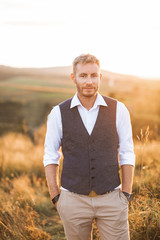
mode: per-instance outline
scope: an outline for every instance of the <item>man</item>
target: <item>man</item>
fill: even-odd
[[[94,56],[89,54],[77,56],[73,63],[73,71],[71,78],[77,87],[77,92],[73,98],[68,100],[53,108],[48,118],[45,145],[44,163],[47,180],[51,198],[57,209],[63,224],[65,233],[68,240],[87,240],[91,239],[92,220],[96,219],[100,234],[103,240],[129,240],[128,211],[128,203],[131,194],[135,159],[133,148],[132,133],[129,113],[124,105],[118,101],[107,97],[101,96],[98,92],[99,86],[102,76],[100,70],[99,60]],[[59,193],[56,174],[57,174],[58,161],[61,155],[59,149],[62,145],[63,161],[63,168],[61,178],[61,193]],[[119,164],[121,169],[122,183],[120,182],[119,171]],[[118,164],[118,154],[119,156],[119,162]]]

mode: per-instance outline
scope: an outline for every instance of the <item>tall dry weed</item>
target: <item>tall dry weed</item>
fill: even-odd
[[[0,176],[1,180],[0,185],[0,239],[18,240],[21,239],[50,239],[65,239],[62,224],[57,213],[51,204],[45,178],[43,163],[42,165],[44,130],[42,127],[38,134],[42,139],[34,145],[29,138],[20,134],[9,134],[0,139]],[[129,216],[131,240],[160,240],[160,214],[159,210],[160,188],[159,180],[160,172],[160,142],[156,141],[150,141],[149,136],[149,127],[144,131],[141,130],[135,145],[136,163],[133,187],[134,196],[133,200],[129,205]],[[93,224],[93,231],[94,239],[100,239],[100,237],[95,223]],[[60,169],[59,175],[60,177],[61,167]]]
[[[129,212],[129,219],[130,225],[131,239],[142,240],[156,240],[160,239],[160,185],[159,181],[160,171],[160,142],[156,141],[149,141],[149,125],[145,131],[140,130],[140,134],[141,135],[137,136],[138,140],[135,144],[136,161],[135,174],[133,186],[133,190],[135,194],[133,201],[130,203]]]
[[[37,213],[41,211],[41,206],[45,207],[48,203],[48,198],[46,184],[44,180],[44,171],[41,160],[42,156],[42,147],[33,145],[29,138],[20,134],[8,134],[0,139],[0,176],[1,180],[0,185],[0,239],[5,240],[9,239],[12,240],[17,240],[26,239],[30,240],[34,239],[45,240],[50,239],[49,235],[42,229],[43,225],[40,219],[40,215]],[[47,207],[44,208],[47,210]]]
[[[42,224],[40,218],[38,214],[34,209],[36,197],[35,190],[31,187],[29,179],[27,176],[22,176],[19,178],[12,179],[6,178],[7,179],[2,179],[0,187],[0,226],[0,239],[5,240],[7,239],[14,240],[29,239],[27,240],[37,239],[41,240],[42,239],[46,240],[50,239],[49,235],[45,232],[43,230],[41,226]]]

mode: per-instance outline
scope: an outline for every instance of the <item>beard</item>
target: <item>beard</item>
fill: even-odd
[[[82,96],[85,97],[90,98],[96,95],[97,95],[98,90],[98,86],[96,87],[91,86],[87,87],[89,86],[84,87],[80,87],[80,86],[76,84],[77,86],[77,91],[81,97]]]

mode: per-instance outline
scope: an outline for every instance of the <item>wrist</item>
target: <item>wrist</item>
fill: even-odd
[[[50,192],[50,196],[51,200],[55,197],[60,193],[58,187],[51,189]]]
[[[123,191],[121,192],[124,194],[128,201],[131,201],[133,199],[133,195],[130,193]]]
[[[131,195],[132,189],[131,187],[123,186],[121,188],[122,192],[130,193]]]
[[[54,198],[51,199],[53,200],[51,200],[54,205],[58,202],[60,195],[61,194],[57,194]]]

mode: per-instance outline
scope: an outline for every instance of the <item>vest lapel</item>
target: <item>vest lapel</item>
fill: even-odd
[[[91,136],[89,135],[87,130],[82,120],[77,107],[72,108],[71,110],[74,114],[74,121],[76,121],[76,124],[72,124],[76,126],[78,126],[76,125],[81,126],[81,130],[83,134],[84,132],[85,136],[86,134],[88,138],[89,137]]]
[[[96,133],[96,129],[97,130],[102,127],[103,127],[104,118],[105,118],[104,114],[105,114],[106,107],[100,106],[98,114],[94,127],[91,134],[92,139]]]
[[[72,108],[72,110],[74,113],[74,121],[76,120],[79,127],[80,125],[82,130],[85,134],[86,136],[86,133],[88,137],[93,137],[94,133],[95,132],[97,128],[102,127],[100,126],[102,125],[98,124],[103,122],[103,114],[104,110],[102,106],[100,106],[97,118],[95,124],[91,133],[91,134],[90,136],[86,128],[80,115],[77,107]]]

